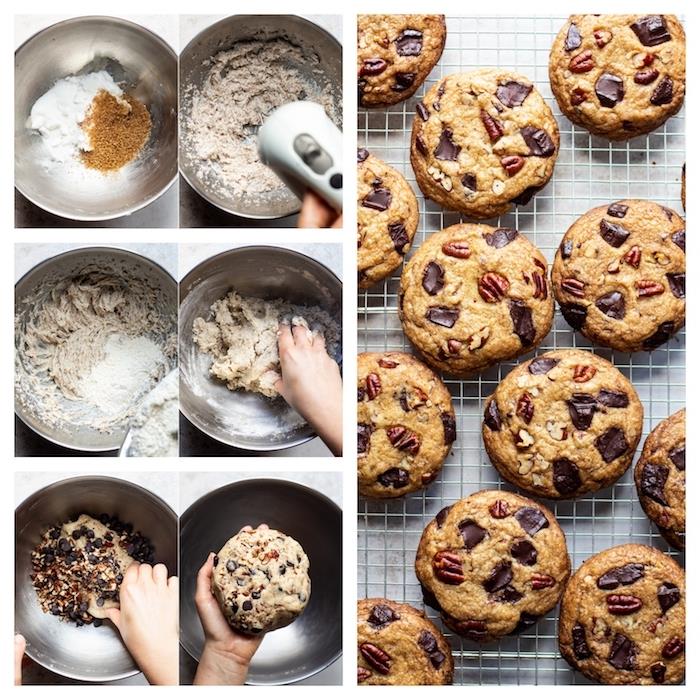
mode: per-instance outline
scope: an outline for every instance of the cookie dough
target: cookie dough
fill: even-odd
[[[534,495],[553,499],[572,498],[607,487],[619,479],[630,465],[642,431],[643,407],[632,384],[609,362],[584,350],[564,349],[545,353],[514,368],[486,400],[482,432],[485,448],[493,464],[505,479]]]
[[[457,434],[455,416],[449,391],[439,377],[430,369],[410,354],[399,352],[363,353],[358,356],[357,421],[357,448],[359,491],[361,495],[371,498],[384,498],[397,497],[426,487],[435,480]]]
[[[259,393],[270,398],[280,396],[274,385],[281,378],[279,360],[277,333],[281,321],[304,327],[311,336],[320,335],[324,337],[328,353],[332,357],[338,357],[340,353],[341,334],[339,322],[318,306],[302,306],[291,304],[281,299],[269,300],[243,296],[232,289],[227,295],[212,304],[208,319],[199,317],[194,320],[192,329],[193,339],[202,352],[209,354],[213,359],[209,374],[222,382],[232,391],[240,390]]]
[[[638,684],[645,685],[682,683],[685,670],[685,573],[672,558],[651,547],[635,544],[624,544],[603,551],[587,559],[571,578],[562,599],[559,626],[559,645],[562,655],[571,666],[590,679],[606,684]]]
[[[473,72],[449,75],[428,91],[422,102],[418,103],[411,136],[411,162],[419,186],[424,195],[444,207],[478,219],[492,218],[507,213],[514,204],[523,205],[528,203],[533,195],[547,184],[552,174],[559,149],[559,130],[551,110],[529,78],[503,69],[482,69]]]
[[[391,274],[402,262],[405,254],[410,248],[417,228],[419,215],[417,199],[408,183],[400,173],[369,153],[366,149],[358,149],[357,155],[358,171],[357,211],[358,265],[358,287],[367,288]]]
[[[411,606],[382,598],[358,600],[357,609],[357,633],[358,655],[357,683],[364,685],[450,685],[453,679],[454,665],[450,646],[438,628],[420,612]]]
[[[685,408],[660,422],[646,439],[641,455],[635,467],[635,482],[642,507],[649,518],[657,525],[662,536],[674,547],[682,551],[685,547],[686,511],[685,466],[685,445],[686,441]]]
[[[230,627],[247,634],[261,634],[289,625],[304,611],[310,596],[309,560],[299,543],[292,538],[276,530],[259,526],[257,529],[245,528],[226,542],[214,559],[214,568],[212,576],[212,590]]]
[[[399,313],[405,333],[431,366],[458,377],[466,377],[498,362],[516,357],[538,345],[550,330],[554,309],[548,281],[547,262],[541,252],[526,238],[513,229],[471,224],[456,224],[430,236],[404,267],[400,284]]]
[[[373,15],[358,15],[357,26],[357,43],[358,104],[362,107],[379,107],[393,105],[412,96],[431,71],[442,55],[446,37],[445,15]]]
[[[415,564],[417,576],[423,588],[425,604],[440,611],[444,623],[456,633],[482,643],[492,642],[505,635],[526,629],[557,604],[570,573],[570,564],[564,535],[554,516],[546,507],[519,495],[504,491],[479,491],[441,510],[425,529],[418,547]]]
[[[555,296],[568,323],[596,343],[625,352],[649,351],[665,343],[685,324],[685,221],[669,208],[645,200],[623,200],[592,209],[573,223],[566,233],[558,249],[552,269],[552,285]]]
[[[572,15],[558,33],[550,52],[549,73],[552,90],[563,113],[573,122],[596,134],[615,140],[623,140],[652,131],[681,109],[685,92],[685,34],[682,26],[674,15]]]

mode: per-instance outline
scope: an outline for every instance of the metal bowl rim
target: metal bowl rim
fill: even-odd
[[[79,24],[85,21],[105,21],[117,25],[127,26],[149,35],[168,52],[175,63],[177,71],[179,63],[179,57],[172,47],[163,39],[153,31],[137,23],[118,17],[106,15],[86,15],[66,19],[52,24],[39,30],[26,39],[15,51],[15,61],[17,60],[19,52],[43,33],[63,25]],[[49,213],[63,218],[75,221],[107,221],[130,215],[149,205],[162,196],[176,181],[179,168],[176,168],[172,177],[157,193],[133,206],[108,215],[89,215],[81,214],[77,215],[52,207],[45,206],[36,202],[15,183],[16,189],[32,204]],[[179,98],[177,105],[179,113]]]

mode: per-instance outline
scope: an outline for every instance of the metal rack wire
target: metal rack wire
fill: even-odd
[[[531,78],[550,105],[561,128],[561,148],[552,180],[530,203],[499,219],[498,225],[516,228],[532,240],[551,261],[563,234],[573,220],[593,207],[626,197],[651,199],[680,212],[680,170],[685,157],[684,118],[683,110],[652,134],[615,144],[574,126],[560,113],[548,82],[548,58],[552,41],[566,18],[562,17],[447,17],[447,43],[441,60],[414,98],[386,110],[359,110],[357,143],[404,174],[418,196],[420,220],[412,252],[432,233],[461,220],[458,214],[447,212],[421,196],[409,162],[410,132],[416,103],[442,76],[487,66],[509,67]],[[380,596],[424,607],[413,567],[416,548],[424,527],[443,506],[484,487],[513,489],[490,464],[480,438],[484,400],[519,361],[503,363],[467,380],[446,379],[457,415],[458,436],[439,478],[427,490],[387,502],[359,500],[358,509],[358,598]],[[559,654],[557,642],[558,607],[527,632],[482,647],[447,631],[429,607],[425,613],[446,632],[455,658],[455,684],[582,684],[588,681],[572,671]],[[549,504],[565,532],[574,569],[593,553],[613,545],[630,542],[649,544],[672,554],[683,565],[683,557],[669,548],[640,508],[630,468],[615,486],[577,500]],[[645,407],[644,438],[659,421],[685,405],[685,333],[652,353],[626,354],[591,345],[585,338],[572,332],[557,310],[554,327],[538,351],[583,346],[612,361],[634,384]],[[396,314],[400,268],[390,279],[358,295],[358,351],[411,350]]]

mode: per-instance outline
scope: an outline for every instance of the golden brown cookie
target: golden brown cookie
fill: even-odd
[[[456,436],[456,422],[449,391],[438,376],[429,368],[410,354],[389,351],[382,353],[363,353],[358,356],[357,423],[357,441],[359,493],[368,498],[393,498],[424,488],[436,478]]]
[[[569,580],[561,604],[559,626],[559,644],[562,655],[571,666],[590,679],[607,684],[677,684],[683,680],[685,668],[685,573],[673,559],[652,547],[634,544],[624,544],[603,551],[587,559]]]
[[[358,600],[357,609],[357,629],[358,657],[357,682],[363,685],[448,685],[452,683],[454,666],[451,649],[441,632],[420,612],[411,606],[382,598]]]
[[[665,343],[683,326],[685,318],[685,221],[668,207],[644,200],[623,200],[609,205],[592,209],[573,223],[566,233],[557,252],[552,269],[552,285],[555,296],[568,323],[596,343],[625,352],[649,351]]]
[[[596,134],[615,140],[624,140],[656,129],[679,110],[683,103],[685,91],[685,34],[682,26],[674,15],[622,15],[572,15],[558,33],[550,52],[549,73],[552,90],[563,113],[573,122]]]
[[[681,550],[685,549],[685,528],[686,524],[685,505],[685,444],[686,440],[685,417],[685,408],[660,422],[649,435],[646,440],[640,457],[635,468],[635,481],[641,504],[646,514],[658,527],[661,534],[674,547]]]

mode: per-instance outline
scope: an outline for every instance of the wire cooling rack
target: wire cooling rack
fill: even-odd
[[[420,222],[411,253],[432,233],[460,221],[460,215],[444,211],[421,195],[409,162],[410,131],[417,101],[444,75],[489,66],[510,67],[532,79],[553,110],[561,132],[561,148],[552,180],[528,205],[498,219],[498,225],[516,228],[531,239],[552,262],[556,248],[569,225],[589,208],[627,197],[651,199],[682,213],[680,198],[681,167],[685,159],[683,110],[654,133],[616,144],[589,134],[562,117],[548,83],[548,58],[552,41],[567,17],[553,17],[447,17],[447,42],[441,60],[414,98],[386,110],[359,110],[357,143],[404,174],[419,198]],[[358,506],[358,597],[387,597],[423,609],[422,596],[413,568],[416,548],[424,527],[442,507],[482,488],[512,489],[491,465],[482,446],[481,425],[484,399],[518,362],[512,360],[467,380],[446,379],[457,415],[458,437],[439,477],[427,490],[387,502],[360,500]],[[483,647],[450,633],[431,608],[424,610],[447,635],[455,660],[455,684],[583,684],[587,680],[570,669],[557,650],[557,608],[526,632]],[[631,542],[648,544],[670,553],[683,565],[683,557],[669,548],[640,508],[631,469],[614,486],[575,501],[547,502],[565,531],[574,569],[592,554],[613,545]],[[643,440],[655,424],[685,405],[685,338],[683,333],[655,352],[627,354],[592,346],[583,336],[574,334],[557,309],[553,329],[538,350],[575,347],[587,348],[612,361],[635,385],[645,409]],[[396,314],[400,268],[391,278],[358,295],[358,351],[411,350]]]

